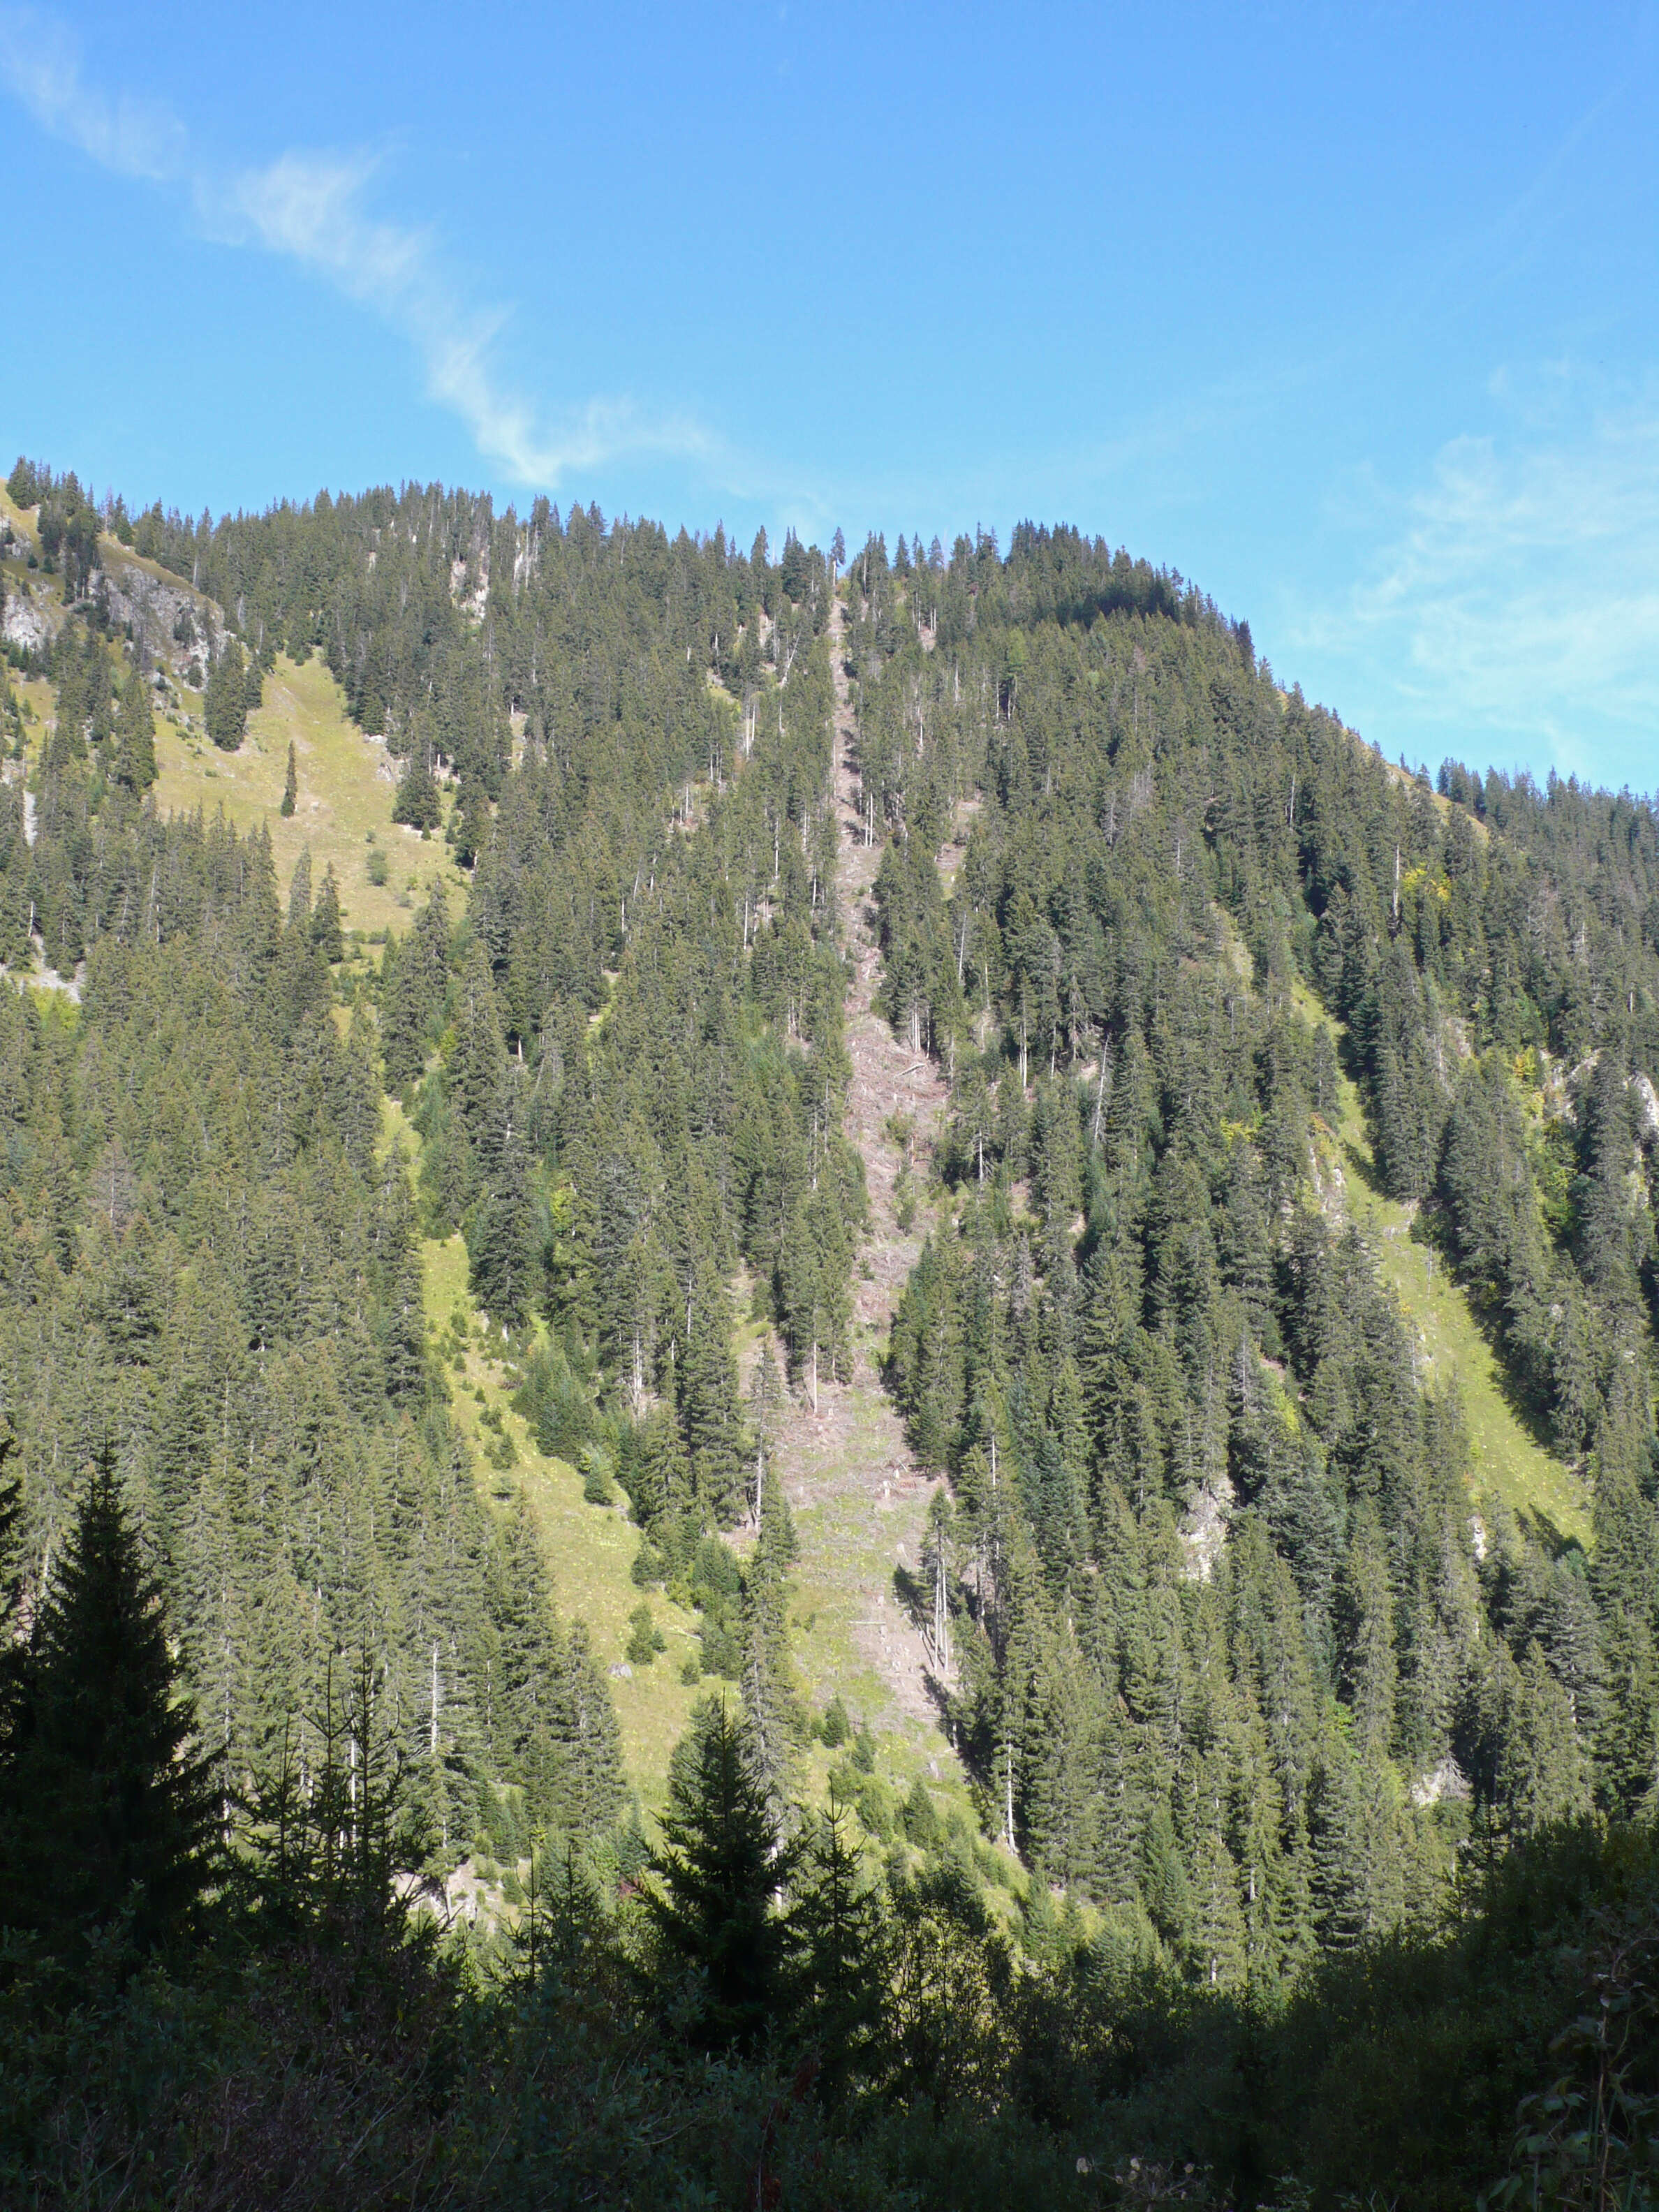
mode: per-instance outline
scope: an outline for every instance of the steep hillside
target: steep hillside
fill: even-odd
[[[1326,1158],[1334,1202],[1361,1228],[1376,1255],[1378,1267],[1416,1334],[1426,1379],[1437,1388],[1455,1385],[1470,1446],[1469,1480],[1476,1499],[1490,1492],[1553,1543],[1570,1540],[1588,1548],[1591,1539],[1590,1498],[1583,1473],[1543,1446],[1516,1410],[1512,1384],[1445,1255],[1434,1243],[1413,1234],[1419,1220],[1414,1206],[1389,1198],[1381,1187],[1358,1089],[1349,1074],[1340,1072]],[[1329,1020],[1309,994],[1298,994],[1314,1021]],[[1341,1024],[1332,1022],[1333,1031],[1346,1043]]]
[[[888,1372],[915,1458],[950,1481],[930,1547],[957,1667],[948,1717],[983,1802],[1034,1867],[1158,1935],[1213,1982],[1291,1973],[1298,1943],[1332,1947],[1405,1923],[1437,1888],[1466,1831],[1516,1835],[1575,1810],[1636,1803],[1656,1724],[1645,1690],[1613,1722],[1602,1668],[1646,1681],[1659,1631],[1652,1478],[1656,1260],[1651,1071],[1659,1054],[1659,840],[1651,809],[1565,789],[1402,776],[1256,662],[1248,637],[1187,586],[1069,532],[1022,526],[1006,557],[986,538],[943,552],[872,540],[850,563],[848,653],[859,721],[857,813],[884,848],[873,888],[884,963],[873,1004],[924,1073],[948,1085],[931,1164],[946,1194],[896,1308]],[[976,809],[959,866],[940,856],[965,804]]]
[[[324,663],[314,657],[298,665],[282,653],[264,681],[262,704],[249,715],[246,738],[234,753],[221,753],[196,726],[165,722],[158,728],[156,803],[163,810],[214,811],[220,805],[240,830],[266,829],[280,879],[286,884],[303,848],[310,850],[314,883],[331,867],[338,884],[342,921],[349,931],[369,936],[407,928],[412,908],[440,881],[459,899],[465,896],[465,877],[443,842],[392,821],[399,764],[349,720],[341,688]],[[299,793],[292,817],[280,812],[290,744],[294,750]]]
[[[836,783],[839,832],[836,893],[844,909],[848,968],[846,1032],[851,1068],[846,1127],[863,1161],[871,1218],[855,1261],[851,1374],[798,1396],[779,1439],[779,1458],[802,1545],[796,1579],[800,1661],[821,1703],[836,1692],[877,1722],[901,1725],[934,1753],[949,1663],[933,1650],[906,1595],[921,1588],[927,1506],[935,1482],[916,1465],[881,1378],[894,1301],[922,1244],[915,1177],[910,1177],[909,1216],[901,1224],[897,1179],[910,1158],[930,1158],[945,1088],[925,1056],[905,1051],[872,1008],[880,963],[869,902],[879,853],[863,840],[857,807],[857,741],[844,667],[844,610],[838,599],[830,637],[836,664]]]
[[[817,550],[731,545],[415,487],[202,527],[156,512],[94,562],[68,479],[11,523],[14,827],[4,860],[11,961],[96,996],[101,946],[167,945],[173,871],[204,885],[186,926],[236,992],[271,969],[306,1159],[304,1048],[324,962],[343,1051],[377,1053],[418,1217],[428,1449],[474,1475],[485,1534],[586,1629],[632,1780],[653,1804],[702,1684],[738,1690],[775,1790],[821,1794],[835,1758],[817,1723],[832,1700],[879,1731],[890,1780],[932,1783],[1038,1871],[1217,1976],[1290,1971],[1302,1948],[1397,1923],[1437,1887],[1468,1819],[1501,1828],[1619,1793],[1625,1751],[1571,1719],[1571,1757],[1541,1753],[1560,1716],[1595,1714],[1608,1584],[1591,1469],[1640,1467],[1651,1415],[1652,1176],[1634,1106],[1658,1036],[1651,947],[1601,919],[1653,873],[1645,816],[1568,838],[1524,791],[1403,778],[1257,665],[1247,639],[1187,586],[1063,532],[858,556],[838,590]],[[103,1122],[76,1127],[58,1265],[85,1265]],[[273,948],[250,957],[216,906],[232,878]],[[1516,1086],[1528,1053],[1563,1073],[1541,1117]],[[158,1451],[147,1413],[125,1432],[135,1471]],[[530,1788],[525,1747],[497,1759],[502,1786]],[[33,1164],[18,1204],[33,1222],[51,1177]],[[67,602],[47,560],[80,564]]]
[[[950,1804],[954,1764],[929,1687],[930,1652],[912,1607],[932,1482],[916,1474],[879,1374],[893,1295],[920,1246],[917,1233],[896,1228],[893,1183],[902,1150],[886,1124],[903,1107],[917,1120],[909,1149],[925,1176],[928,1101],[942,1096],[869,1009],[879,964],[866,908],[878,852],[863,846],[850,812],[854,746],[843,674],[837,726],[843,827],[836,890],[854,940],[847,1034],[853,1066],[848,1129],[864,1159],[874,1217],[854,1284],[854,1347],[852,1379],[840,1383],[826,1368],[816,1412],[804,1377],[792,1394],[777,1451],[802,1547],[791,1583],[795,1669],[814,1711],[836,1696],[884,1736],[880,1767],[901,1790],[927,1772]],[[471,1291],[465,1241],[457,1234],[422,1243],[427,1328],[483,1495],[499,1516],[524,1500],[534,1518],[556,1607],[587,1625],[612,1684],[628,1773],[649,1808],[659,1804],[670,1753],[700,1692],[681,1676],[698,1639],[699,1617],[632,1577],[642,1539],[619,1491],[608,1508],[592,1503],[572,1462],[539,1450],[532,1424],[513,1402],[545,1325],[507,1352]],[[338,686],[318,659],[298,666],[280,655],[240,749],[222,754],[191,723],[159,728],[157,805],[184,813],[222,808],[240,830],[264,829],[283,879],[308,847],[314,882],[333,867],[349,938],[408,927],[413,906],[439,882],[464,901],[467,881],[444,843],[390,823],[394,781],[384,752],[346,717]],[[632,1615],[647,1600],[668,1647],[650,1663],[629,1664]],[[810,1796],[823,1793],[829,1758],[809,1745],[797,1781]],[[279,813],[289,741],[298,762],[300,803],[291,821]],[[394,1100],[387,1109],[418,1178],[421,1137]],[[378,887],[367,872],[375,850],[389,853],[398,872]],[[30,741],[32,773],[46,726],[45,713]],[[687,811],[707,808],[706,789]]]

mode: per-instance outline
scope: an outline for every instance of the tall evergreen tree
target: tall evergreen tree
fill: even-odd
[[[144,1948],[163,1943],[190,1921],[210,1881],[221,1807],[212,1783],[213,1760],[198,1752],[195,1713],[181,1692],[160,1589],[141,1562],[138,1534],[119,1497],[113,1466],[107,1454],[89,1479],[72,1532],[40,1606],[28,1649],[23,1724],[9,1749],[9,1875],[0,1913],[56,1950],[73,1948],[130,1908],[132,1939]]]
[[[804,1849],[791,1917],[796,1957],[793,1989],[794,2024],[814,2047],[832,2093],[843,2088],[867,2067],[879,2048],[884,2021],[888,1972],[885,1917],[878,1889],[866,1877],[845,1808],[833,1801],[811,1824]]]
[[[115,780],[139,798],[155,783],[157,773],[155,744],[155,725],[149,690],[137,667],[130,671],[121,690],[116,727],[118,740],[113,774]]]
[[[209,671],[204,701],[204,715],[209,738],[217,748],[235,752],[246,734],[247,710],[246,661],[239,641],[228,636]]]
[[[712,2049],[753,2049],[777,2018],[786,1990],[791,1932],[776,1901],[793,1868],[796,1854],[781,1840],[763,1781],[753,1768],[738,1719],[721,1703],[705,1714],[671,1784],[671,1803],[662,1820],[663,1844],[651,1860],[647,1908],[665,1954],[688,1978],[684,2002],[695,2039]]]
[[[747,1742],[755,1772],[777,1801],[783,1796],[799,1717],[790,1678],[787,1571],[795,1550],[793,1528],[776,1470],[769,1468],[763,1481],[759,1528],[744,1578],[742,1625],[744,1657],[741,1678]]]
[[[313,911],[310,927],[311,940],[329,964],[337,964],[345,955],[337,882],[331,862],[326,865]]]

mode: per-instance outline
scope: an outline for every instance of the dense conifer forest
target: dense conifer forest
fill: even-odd
[[[1650,2203],[1659,2175],[1659,1449],[1654,1436],[1659,1042],[1659,826],[1648,800],[1389,762],[1276,675],[1194,586],[1070,531],[780,550],[414,485],[195,523],[19,461],[0,556],[17,607],[0,695],[0,2194],[21,2204],[1238,2204]],[[811,1698],[799,1665],[791,1442],[854,1376],[875,1164],[849,1137],[850,842],[872,855],[880,1018],[945,1101],[935,1127],[891,1130],[915,1257],[878,1353],[927,1498],[925,1550],[878,1590],[923,1640],[935,1758],[898,1796],[875,1711]],[[158,714],[236,756],[275,672],[317,659],[337,683],[365,767],[391,763],[396,820],[460,871],[372,933],[307,852],[280,882],[267,828],[158,805]],[[639,1601],[624,1663],[568,1602],[503,1428],[480,1466],[453,1382],[473,1336],[489,1346],[540,1453],[576,1470],[595,1514],[627,1514]],[[1354,1203],[1369,1177],[1492,1348],[1510,1412],[1583,1506],[1588,1541],[1478,1459],[1455,1376],[1431,1368]],[[661,1661],[663,1595],[696,1620],[682,1679],[703,1686],[665,1775],[628,1771],[612,1684]],[[422,1254],[461,1237],[470,1312],[432,1316]]]

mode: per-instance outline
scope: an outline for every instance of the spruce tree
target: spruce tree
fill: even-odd
[[[312,915],[312,863],[310,848],[308,843],[302,848],[291,878],[288,912],[289,929],[296,939],[307,938],[310,934]]]
[[[143,1948],[161,1944],[189,1925],[212,1876],[219,1807],[211,1783],[212,1761],[196,1751],[195,1713],[181,1692],[160,1590],[141,1560],[137,1534],[122,1503],[107,1453],[88,1483],[76,1522],[36,1620],[27,1663],[26,1722],[9,1755],[11,1837],[3,1914],[61,1954],[131,1910],[132,1940]]]
[[[290,739],[288,749],[285,780],[280,811],[283,817],[291,817],[295,811],[298,793],[296,757],[294,742]]]
[[[1644,1391],[1620,1390],[1600,1425],[1594,1462],[1595,1549],[1591,1575],[1599,1616],[1601,1670],[1605,1686],[1598,1741],[1599,1793],[1609,1810],[1626,1816],[1652,1809],[1659,1797],[1659,1518],[1654,1502],[1656,1448]]]
[[[624,1797],[620,1733],[608,1683],[593,1654],[586,1626],[574,1623],[556,1659],[548,1691],[548,1730],[557,1763],[556,1824],[581,1838],[600,1834],[616,1820]]]
[[[880,2046],[887,1994],[886,1929],[879,1891],[865,1878],[856,1841],[843,1806],[833,1801],[829,1809],[815,1817],[808,1832],[791,1919],[796,1957],[793,1986],[794,2025],[815,2049],[826,2085],[836,2094],[867,2067]]]
[[[491,817],[488,793],[478,781],[469,779],[461,790],[451,817],[456,859],[464,868],[474,868],[487,843],[491,831]]]
[[[419,830],[436,828],[441,820],[441,804],[438,787],[422,752],[411,755],[393,799],[392,821]]]
[[[789,1678],[787,1570],[796,1549],[788,1510],[775,1470],[769,1468],[763,1485],[759,1530],[744,1581],[742,1620],[744,1659],[741,1679],[745,1713],[745,1735],[755,1772],[776,1801],[782,1797],[799,1718]]]
[[[690,1263],[691,1278],[685,1305],[686,1336],[678,1366],[678,1413],[702,1504],[721,1526],[730,1526],[741,1514],[744,1486],[744,1440],[736,1366],[732,1352],[730,1300],[710,1253],[699,1247]]]
[[[331,862],[326,866],[312,915],[310,927],[311,940],[326,962],[334,966],[345,957],[337,884]]]
[[[219,749],[234,752],[240,747],[246,732],[247,713],[245,659],[237,639],[228,637],[209,672],[204,702],[204,721],[210,739]]]
[[[540,1245],[529,1164],[521,1137],[507,1118],[511,1109],[504,1085],[501,1111],[505,1126],[494,1133],[486,1162],[487,1186],[469,1214],[466,1227],[470,1281],[474,1297],[492,1321],[513,1329],[521,1326],[530,1314],[540,1286]]]
[[[651,1883],[646,1893],[648,1915],[665,1958],[684,1979],[685,2012],[694,2039],[708,2049],[753,2049],[776,2019],[785,1996],[791,1933],[775,1900],[794,1868],[795,1853],[780,1839],[763,1782],[753,1768],[739,1722],[722,1704],[705,1715],[696,1737],[671,1777],[671,1803],[662,1820],[663,1843],[650,1862]]]
[[[157,772],[155,745],[155,726],[149,688],[136,667],[130,672],[121,690],[117,727],[118,738],[113,777],[138,798],[155,781]]]
[[[9,1468],[17,1450],[15,1436],[0,1436],[0,1834],[9,1827],[14,1798],[8,1794],[15,1786],[16,1771],[13,1759],[15,1740],[22,1723],[27,1653],[18,1638],[17,1619],[22,1589],[21,1548],[22,1497],[20,1477]]]

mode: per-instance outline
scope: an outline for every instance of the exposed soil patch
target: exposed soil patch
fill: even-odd
[[[916,1467],[880,1376],[894,1306],[930,1224],[921,1194],[947,1091],[932,1062],[908,1050],[872,1006],[880,979],[880,958],[870,898],[881,848],[864,846],[860,820],[856,725],[842,661],[844,612],[838,600],[833,614],[836,786],[841,830],[836,882],[854,974],[846,1005],[846,1041],[853,1070],[844,1126],[864,1160],[872,1218],[854,1280],[855,1365],[848,1383],[820,1385],[817,1413],[809,1402],[794,1401],[778,1441],[778,1460],[802,1546],[797,1583],[802,1631],[797,1645],[811,1693],[820,1701],[837,1689],[874,1723],[903,1726],[912,1734],[938,1727],[939,1708],[924,1643],[900,1595],[919,1569],[927,1504],[937,1480]],[[888,1126],[899,1115],[911,1122],[910,1156],[918,1204],[911,1229],[899,1227],[897,1188],[903,1154]],[[846,1667],[849,1645],[859,1663],[855,1677]]]

